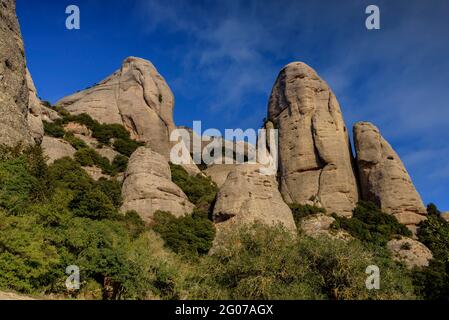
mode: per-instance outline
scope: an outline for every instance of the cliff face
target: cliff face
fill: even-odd
[[[84,90],[62,99],[57,104],[73,114],[87,113],[93,118],[101,123],[111,124],[115,123],[123,125],[131,134],[132,138],[145,142],[155,151],[168,158],[170,151],[169,135],[175,127],[173,120],[174,97],[169,87],[163,78],[149,61],[129,56],[123,63],[120,69],[107,78],[91,88]]]
[[[303,63],[295,62],[286,66],[280,73],[273,88],[268,107],[268,118],[279,131],[279,169],[280,187],[284,199],[288,202],[294,202],[303,204],[312,202],[320,204],[329,212],[334,212],[341,215],[350,216],[354,207],[358,200],[358,189],[353,167],[353,161],[348,134],[337,99],[328,86],[317,74],[313,69]]]
[[[12,146],[22,143],[26,145],[32,143],[32,139],[29,131],[27,119],[28,109],[28,91],[26,79],[26,66],[23,41],[21,35],[20,29],[15,10],[15,0],[2,0],[0,14],[0,118],[0,144],[4,144]]]

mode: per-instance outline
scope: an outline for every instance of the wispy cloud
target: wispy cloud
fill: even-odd
[[[257,126],[266,113],[266,100],[279,69],[291,60],[302,60],[314,67],[331,86],[339,99],[349,126],[360,119],[374,122],[403,158],[425,200],[445,199],[449,188],[449,182],[443,178],[448,171],[446,159],[449,159],[448,139],[449,97],[449,45],[447,41],[449,3],[444,1],[377,1],[381,11],[381,31],[367,31],[364,27],[366,1],[320,1],[297,1],[293,0],[275,1],[192,1],[154,0],[140,2],[138,8],[143,17],[142,21],[148,32],[160,32],[183,35],[184,41],[169,54],[180,61],[183,71],[172,84],[178,93],[197,99],[208,112],[217,116],[221,122],[232,123],[236,126],[248,125]],[[449,209],[449,200],[441,202]]]

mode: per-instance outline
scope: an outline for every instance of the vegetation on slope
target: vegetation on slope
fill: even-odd
[[[432,252],[434,259],[430,261],[429,267],[421,270],[416,270],[415,279],[415,284],[422,296],[426,299],[440,299],[449,300],[449,223],[442,218],[439,211],[434,204],[430,204],[427,209],[428,213],[428,219],[422,222],[419,226],[418,237],[419,241],[426,245]]]
[[[182,167],[174,164],[170,164],[171,171],[172,177],[172,181],[182,189],[189,199],[195,206],[203,211],[207,212],[210,208],[215,198],[218,191],[218,188],[214,182],[209,178],[201,174],[194,176],[189,175],[186,170]]]
[[[57,110],[62,118],[50,123],[44,121],[44,130],[46,135],[57,138],[62,138],[71,144],[77,151],[75,155],[76,161],[83,166],[96,166],[100,168],[104,174],[114,176],[118,173],[126,170],[128,159],[131,155],[138,147],[144,144],[131,139],[129,132],[121,125],[117,124],[101,124],[97,121],[91,118],[88,114],[72,115],[62,110]],[[113,160],[112,163],[106,157],[102,157],[97,151],[90,147],[82,140],[78,138],[72,133],[64,131],[64,125],[71,122],[77,123],[87,127],[92,133],[92,137],[96,139],[99,143],[99,147],[108,146],[112,148],[119,153]]]
[[[335,213],[333,216],[336,220],[333,225],[334,228],[341,228],[346,230],[354,237],[366,243],[383,246],[395,236],[400,235],[411,237],[412,235],[411,231],[404,225],[400,224],[394,216],[383,212],[375,205],[369,202],[359,202],[353,212],[353,215],[350,219],[338,216]]]
[[[408,299],[421,298],[438,299],[447,298],[448,287],[447,280],[449,241],[449,226],[435,212],[420,226],[419,239],[431,249],[435,258],[429,268],[410,271],[392,260],[387,251],[381,244],[396,234],[407,234],[403,226],[379,213],[378,209],[362,202],[355,211],[353,219],[339,221],[356,239],[346,242],[325,237],[314,239],[300,234],[293,236],[281,227],[269,227],[257,224],[239,227],[231,230],[223,244],[210,250],[216,232],[205,211],[198,210],[191,216],[176,218],[168,213],[157,212],[154,225],[146,226],[136,212],[119,213],[118,209],[121,205],[120,183],[105,179],[96,182],[88,176],[77,161],[64,157],[48,167],[38,146],[22,151],[18,148],[1,148],[0,150],[0,271],[0,288],[30,294],[56,294],[77,298],[100,299],[360,299]],[[187,177],[183,171],[175,167],[174,178],[197,205],[212,203],[217,188],[201,177]],[[65,287],[66,267],[70,265],[77,265],[81,272],[81,289],[69,292]],[[366,290],[366,267],[377,264],[381,271],[381,290]],[[321,212],[315,208],[295,206],[298,217]]]

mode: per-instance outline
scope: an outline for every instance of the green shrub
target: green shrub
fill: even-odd
[[[83,191],[89,189],[93,186],[94,182],[86,172],[80,165],[81,164],[70,158],[66,157],[61,159],[56,160],[53,164],[49,166],[49,175],[52,182],[55,188],[59,188],[67,190],[71,192]]]
[[[79,138],[75,137],[73,133],[69,132],[67,132],[64,137],[64,141],[65,140],[70,143],[72,147],[73,147],[77,150],[80,150],[88,147],[86,143],[82,140]]]
[[[110,162],[107,158],[100,155],[94,149],[90,148],[84,148],[77,151],[74,157],[77,162],[82,166],[96,166],[100,168],[104,174],[113,175],[117,174]]]
[[[47,242],[45,228],[37,222],[36,217],[32,215],[20,216],[9,216],[0,210],[0,287],[21,292],[28,293],[45,290],[50,288],[56,277],[55,272],[59,265],[60,259],[55,247]]]
[[[126,171],[129,159],[128,157],[121,155],[117,155],[113,160],[112,165],[117,172],[124,172]]]
[[[181,297],[180,285],[183,281],[179,273],[182,266],[173,254],[163,249],[161,239],[152,233],[148,233],[143,222],[135,212],[123,216],[118,214],[117,208],[119,204],[119,183],[102,180],[96,182],[91,179],[76,161],[69,158],[58,159],[48,169],[39,148],[19,152],[20,148],[10,148],[0,147],[0,198],[4,208],[0,208],[0,283],[0,288],[27,293],[51,293],[67,295],[65,284],[65,268],[71,264],[80,267],[82,283],[81,292],[74,292],[70,297],[84,296],[89,288],[101,289],[100,295],[105,299],[143,299],[148,297],[163,298]],[[36,197],[35,201],[31,200],[33,181],[43,177],[47,188],[52,191],[44,197]]]
[[[51,123],[49,122],[43,121],[44,127],[44,131],[47,136],[49,136],[57,138],[63,138],[65,134],[65,132],[62,126],[59,124],[55,122]]]
[[[383,213],[380,209],[370,202],[360,202],[354,210],[353,215],[350,219],[338,216],[335,213],[333,216],[336,220],[332,226],[336,228],[342,228],[349,232],[353,236],[365,242],[383,246],[396,235],[411,236],[411,231],[404,225],[400,224],[394,216],[389,214]]]
[[[307,205],[302,205],[295,203],[289,205],[289,206],[292,211],[296,226],[299,227],[302,219],[308,216],[321,213],[325,214],[326,212],[325,208],[320,208],[315,206]]]
[[[202,255],[207,254],[211,247],[215,236],[215,228],[213,224],[208,218],[207,213],[197,211],[190,215],[178,218],[167,212],[158,211],[154,215],[154,219],[155,223],[153,227],[154,230],[161,235],[168,247],[177,253],[189,255]]]
[[[122,186],[121,183],[116,180],[109,180],[104,178],[100,178],[98,182],[96,184],[103,193],[108,196],[108,197],[113,204],[116,208],[120,208],[123,202],[121,191]]]
[[[125,139],[119,138],[114,141],[113,146],[114,150],[126,156],[131,156],[134,151],[138,148],[143,145],[142,143],[129,139]]]
[[[443,219],[435,205],[431,204],[427,207],[428,215],[427,219],[420,223],[418,230],[418,239],[432,251],[433,259],[427,268],[416,270],[414,277],[415,279],[415,284],[423,298],[428,299],[449,300],[449,223]]]
[[[414,298],[411,280],[400,266],[392,261],[381,258],[375,252],[365,247],[358,241],[346,242],[325,237],[315,239],[300,236],[296,238],[280,226],[271,228],[261,224],[228,229],[224,241],[202,260],[193,281],[196,285],[192,286],[190,299],[243,299],[256,300],[285,299],[405,299]],[[365,286],[366,268],[370,265],[377,265],[382,271],[382,284],[380,290],[367,290]]]
[[[171,171],[172,175],[172,180],[175,184],[179,186],[187,196],[191,202],[204,211],[209,210],[210,206],[214,200],[218,191],[218,189],[216,185],[211,179],[200,174],[196,176],[190,176],[184,168],[178,165],[170,164]]]
[[[146,225],[145,223],[136,211],[128,211],[124,215],[120,216],[120,220],[123,222],[130,235],[134,238],[136,238],[143,234],[146,229]]]
[[[86,217],[92,219],[99,220],[107,218],[114,218],[117,214],[116,208],[114,206],[110,198],[98,189],[91,189],[93,190],[79,192],[70,203],[69,207],[75,216],[82,217]]]
[[[0,158],[4,159],[0,163],[0,206],[9,212],[17,212],[24,208],[29,203],[44,200],[52,191],[49,181],[48,169],[43,155],[42,150],[39,146],[34,146],[23,150],[21,155],[16,154],[17,150],[13,148],[3,148],[0,152]]]

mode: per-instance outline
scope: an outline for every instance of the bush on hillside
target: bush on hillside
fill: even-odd
[[[112,165],[116,170],[118,172],[124,172],[126,171],[129,159],[129,158],[120,154],[120,155],[115,156],[115,157],[113,160]]]
[[[292,211],[293,216],[296,226],[299,228],[302,219],[308,216],[321,213],[325,214],[326,212],[325,208],[320,208],[315,206],[307,205],[302,205],[295,203],[294,203],[289,205],[289,206]]]
[[[431,204],[427,207],[428,215],[427,219],[419,224],[418,235],[418,239],[432,251],[433,258],[428,267],[420,270],[416,270],[415,277],[415,284],[423,298],[428,299],[449,300],[449,223],[443,219],[435,205]]]
[[[195,211],[193,214],[178,218],[167,212],[158,211],[154,215],[154,224],[153,229],[160,234],[169,248],[175,252],[180,254],[192,256],[207,254],[212,246],[213,241],[215,237],[215,228],[213,224],[208,218],[208,214],[203,212]]]
[[[89,218],[95,220],[99,220],[108,218],[111,219],[115,218],[117,212],[110,198],[99,189],[91,189],[93,190],[79,192],[70,203],[69,207],[75,216]]]
[[[191,202],[204,211],[208,211],[210,207],[216,196],[218,189],[216,185],[211,179],[200,174],[194,176],[190,176],[184,168],[178,165],[170,164],[171,171],[172,175],[172,180],[175,184],[179,186],[187,196]]]
[[[333,216],[336,220],[333,225],[334,228],[343,228],[356,238],[368,243],[383,246],[396,235],[412,236],[411,231],[404,225],[400,224],[394,216],[383,212],[375,205],[369,202],[360,202],[354,210],[352,218],[348,219],[348,218],[337,216],[335,213]]]
[[[104,174],[107,174],[112,176],[116,174],[116,170],[115,169],[107,158],[100,155],[94,149],[90,148],[84,148],[77,151],[74,156],[75,160],[82,166],[86,166],[87,167],[92,166],[96,166],[100,168]]]
[[[79,138],[75,137],[73,133],[69,132],[66,132],[63,139],[70,143],[71,146],[77,150],[80,150],[88,147],[86,143],[82,140]]]
[[[119,138],[114,140],[113,146],[114,150],[115,150],[125,156],[130,157],[134,151],[138,148],[143,145],[142,143],[129,139],[125,139]]]
[[[64,128],[59,124],[55,122],[51,123],[49,122],[43,121],[45,135],[57,138],[63,138],[65,134]]]
[[[260,300],[281,299],[405,299],[414,298],[411,280],[401,266],[392,261],[379,257],[376,252],[366,248],[358,241],[346,242],[325,237],[315,239],[299,236],[295,238],[281,226],[271,228],[260,223],[228,230],[224,243],[203,259],[195,278],[196,286],[192,286],[191,298],[208,299],[256,299]],[[380,290],[367,290],[365,286],[366,275],[365,271],[368,265],[377,265],[382,271],[382,286]]]
[[[82,287],[80,292],[85,292],[87,286],[102,289],[101,297],[109,299],[142,299],[150,296],[163,298],[180,297],[178,284],[173,285],[170,281],[178,281],[177,271],[179,266],[166,265],[170,253],[162,252],[162,248],[155,247],[155,243],[160,244],[161,240],[153,234],[148,234],[134,214],[120,216],[112,201],[117,198],[117,185],[105,181],[95,182],[88,176],[77,162],[69,158],[59,159],[47,169],[41,167],[41,162],[33,158],[42,153],[37,151],[21,153],[18,157],[9,151],[4,153],[0,152],[0,176],[2,180],[0,195],[4,200],[0,209],[0,280],[0,288],[27,293],[46,293],[67,294],[65,286],[65,268],[69,265],[77,265],[81,271]],[[49,196],[41,198],[34,202],[29,200],[33,177],[48,175],[49,187],[54,188]],[[14,210],[20,201],[22,210]],[[75,298],[79,292],[73,292]],[[159,275],[166,274],[166,278]]]
[[[110,200],[117,209],[120,208],[123,202],[121,191],[122,186],[120,182],[116,180],[111,180],[104,178],[100,178],[96,183],[96,184],[99,188]]]

